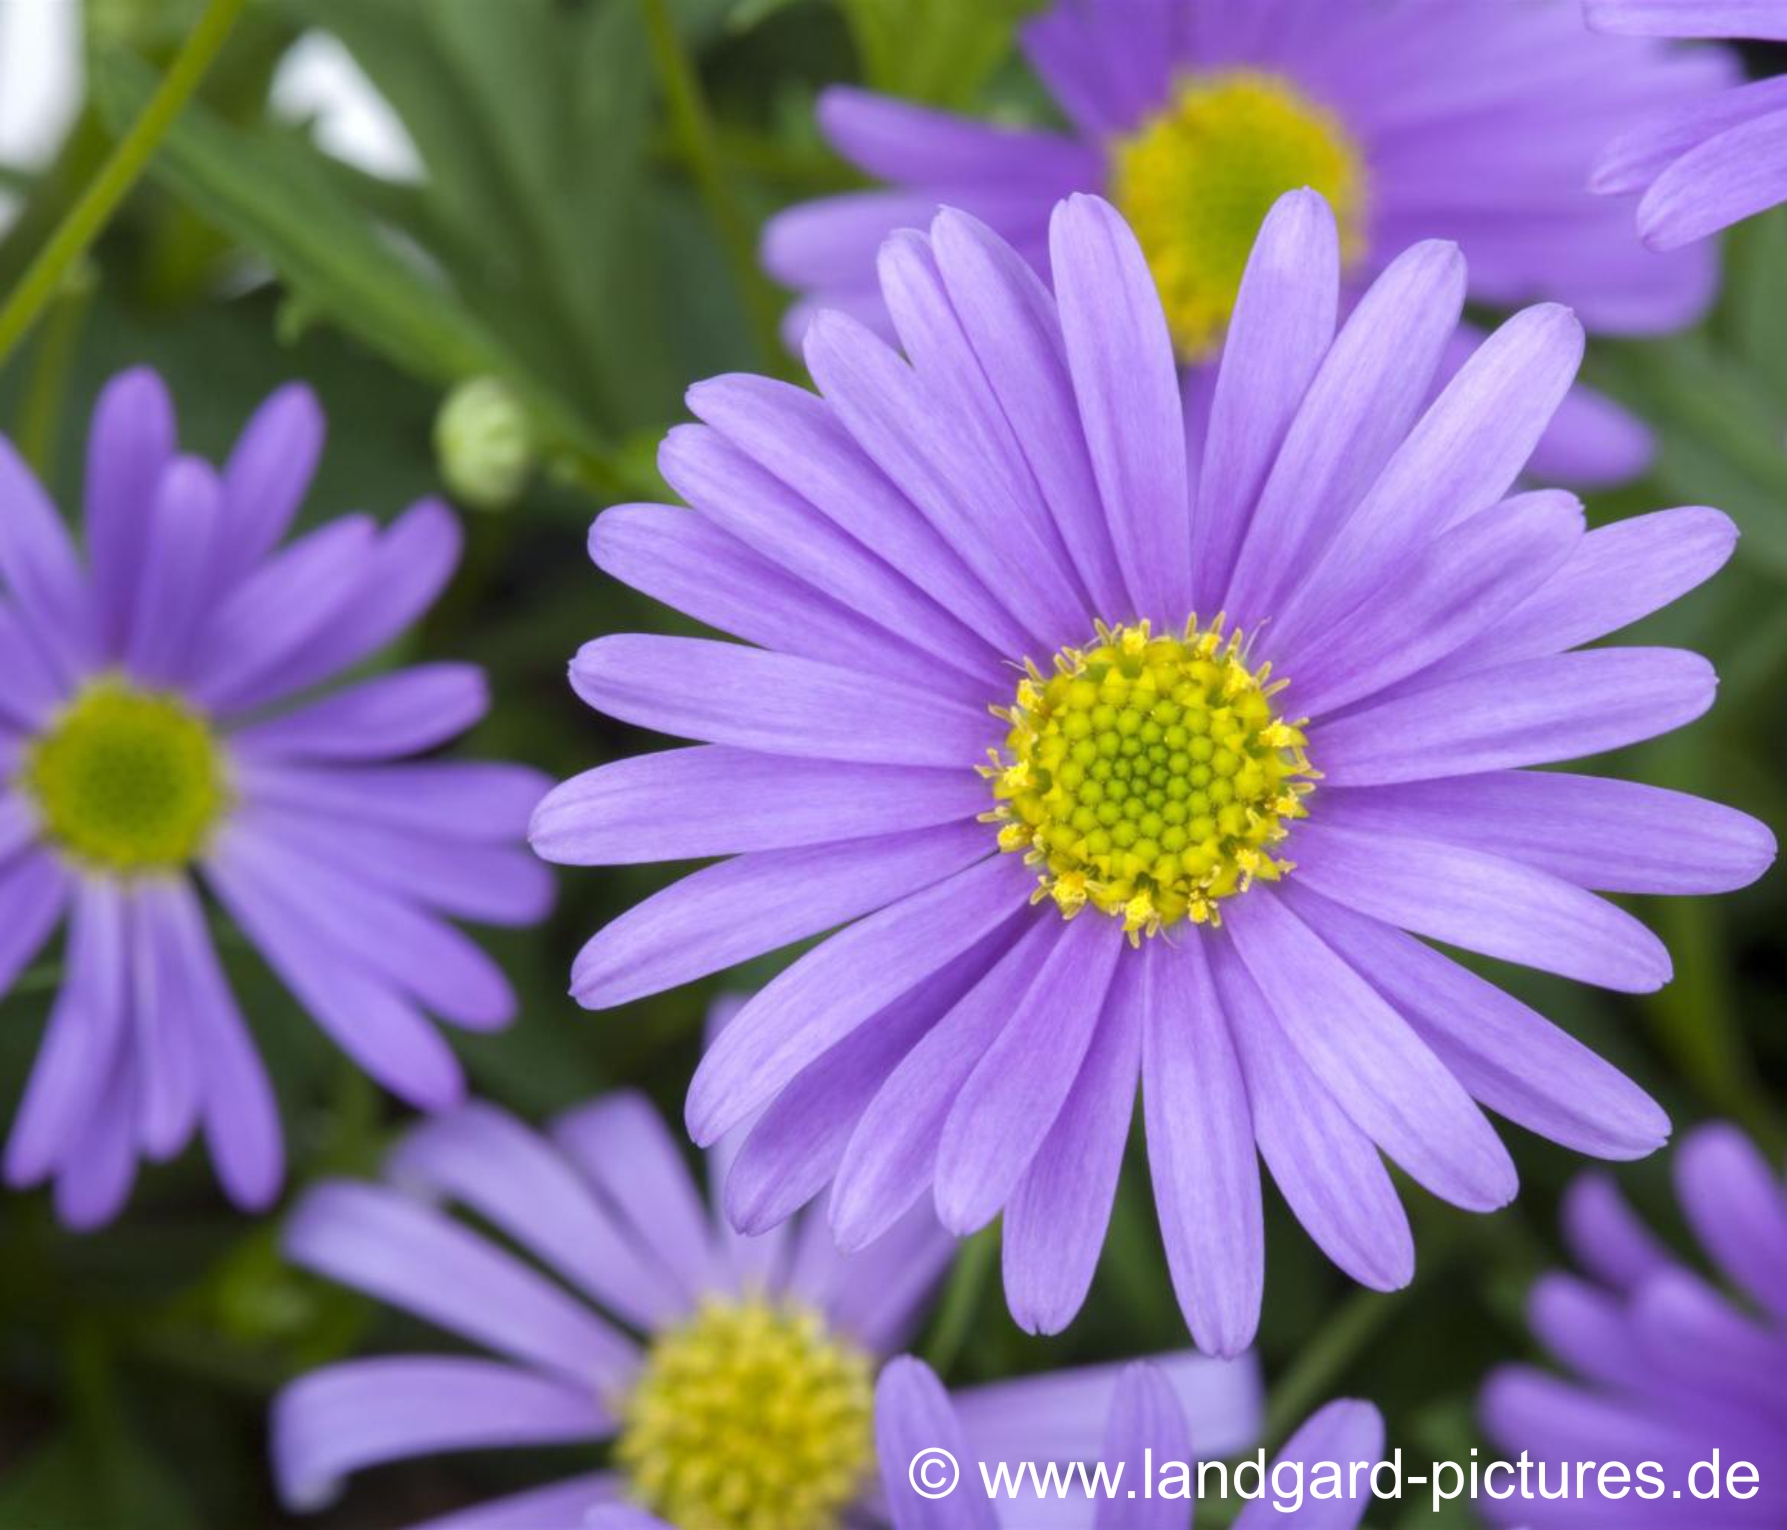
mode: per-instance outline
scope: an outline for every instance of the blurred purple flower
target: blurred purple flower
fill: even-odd
[[[1670,104],[1654,103],[1649,120],[1614,137],[1597,162],[1591,186],[1599,193],[1628,200],[1641,195],[1636,218],[1644,242],[1657,251],[1675,251],[1787,200],[1787,77],[1777,77]],[[1583,0],[1589,25],[1606,32],[1652,40],[1662,38],[1762,39],[1787,42],[1787,0]]]
[[[1585,1175],[1569,1190],[1562,1215],[1565,1240],[1585,1275],[1551,1274],[1537,1282],[1527,1309],[1534,1333],[1572,1380],[1525,1366],[1506,1367],[1489,1380],[1480,1404],[1485,1431],[1509,1460],[1524,1451],[1532,1458],[1534,1498],[1483,1506],[1496,1523],[1549,1526],[1754,1526],[1787,1523],[1787,1487],[1779,1471],[1787,1453],[1787,1195],[1780,1172],[1735,1127],[1715,1123],[1692,1132],[1675,1153],[1676,1194],[1689,1226],[1730,1292],[1675,1257],[1640,1221],[1607,1175]],[[1616,1506],[1596,1496],[1554,1502],[1538,1496],[1538,1463],[1545,1463],[1550,1496],[1557,1498],[1562,1473],[1580,1462],[1660,1465],[1665,1484],[1659,1496],[1640,1494],[1637,1476]],[[1742,1461],[1758,1468],[1760,1492],[1740,1499],[1728,1492],[1728,1471]],[[1717,1499],[1698,1496],[1714,1479],[1688,1480],[1696,1464],[1712,1461],[1718,1453]]]
[[[668,1131],[642,1097],[618,1092],[564,1115],[542,1138],[499,1109],[478,1102],[414,1128],[388,1161],[389,1187],[337,1182],[312,1190],[296,1211],[284,1239],[289,1258],[494,1351],[500,1358],[397,1356],[331,1364],[293,1383],[274,1403],[273,1452],[281,1494],[294,1509],[319,1508],[352,1470],[412,1455],[503,1446],[612,1442],[609,1466],[432,1522],[435,1530],[520,1530],[599,1523],[601,1504],[633,1504],[618,1523],[652,1523],[646,1509],[699,1530],[820,1530],[839,1521],[877,1523],[872,1408],[875,1371],[912,1336],[954,1246],[924,1209],[902,1218],[884,1239],[854,1256],[839,1255],[820,1217],[747,1239],[711,1216]],[[1121,1366],[1109,1365],[968,1389],[955,1395],[967,1435],[986,1453],[1094,1456]],[[1251,1362],[1217,1362],[1187,1353],[1162,1359],[1160,1372],[1213,1451],[1248,1445],[1259,1425],[1258,1380]],[[454,1201],[545,1267],[539,1269],[447,1213],[438,1201]],[[716,1178],[730,1154],[711,1157]]]
[[[1471,300],[1504,308],[1546,299],[1575,306],[1590,331],[1616,335],[1669,332],[1693,321],[1712,299],[1717,277],[1715,252],[1695,249],[1661,259],[1632,237],[1629,205],[1595,198],[1587,189],[1595,158],[1611,138],[1656,114],[1705,107],[1737,73],[1722,51],[1685,55],[1651,41],[1610,42],[1585,30],[1575,0],[1301,0],[1208,4],[1185,0],[1061,0],[1024,29],[1025,53],[1070,123],[1067,132],[1011,130],[854,89],[832,88],[820,99],[820,125],[837,152],[890,188],[839,195],[794,207],[769,223],[762,250],[766,268],[804,296],[788,320],[796,340],[818,310],[840,308],[885,332],[888,320],[875,275],[879,246],[894,230],[926,226],[941,203],[979,217],[1046,275],[1050,209],[1076,190],[1108,196],[1134,228],[1164,289],[1181,360],[1199,365],[1215,354],[1254,234],[1277,196],[1306,185],[1324,194],[1339,215],[1349,303],[1410,243],[1432,237],[1458,241],[1470,262]],[[1648,432],[1602,397],[1579,388],[1563,406],[1533,465],[1542,476],[1580,483],[1613,482],[1638,472],[1649,454]],[[1441,379],[1461,365],[1480,335],[1461,328],[1449,343]],[[1200,408],[1211,381],[1193,378],[1187,401]]]
[[[0,759],[0,991],[8,990],[66,916],[69,928],[60,993],[6,1148],[5,1178],[18,1187],[54,1178],[58,1213],[77,1228],[107,1221],[127,1198],[139,1156],[170,1158],[202,1130],[227,1193],[245,1208],[267,1205],[283,1177],[280,1131],[270,1084],[218,963],[199,886],[205,884],[297,998],[365,1071],[408,1101],[435,1109],[458,1101],[460,1069],[424,1013],[483,1030],[507,1023],[514,999],[497,966],[440,915],[511,924],[542,916],[551,882],[518,841],[544,781],[516,765],[397,762],[452,739],[486,710],[483,674],[471,665],[432,664],[375,676],[317,698],[314,687],[382,650],[430,605],[458,562],[459,529],[441,504],[420,502],[383,531],[368,516],[346,516],[279,548],[306,492],[323,442],[323,420],[309,391],[293,385],[274,394],[254,416],[222,471],[176,450],[173,406],[159,377],[141,369],[115,377],[98,401],[88,445],[84,559],[49,499],[10,445],[0,440]]]
[[[559,786],[534,816],[535,848],[555,862],[609,864],[722,856],[597,933],[577,959],[572,991],[588,1007],[613,1007],[847,924],[768,985],[709,1049],[688,1094],[688,1127],[708,1144],[763,1110],[725,1189],[734,1224],[761,1232],[833,1181],[830,1217],[845,1248],[863,1247],[929,1191],[947,1228],[965,1235],[1003,1212],[1006,1295],[1024,1326],[1058,1331],[1081,1305],[1102,1244],[1138,1084],[1168,1260],[1194,1337],[1208,1351],[1238,1353],[1255,1333],[1265,1265],[1257,1153],[1314,1239],[1355,1279],[1392,1289],[1412,1276],[1413,1237],[1380,1152],[1448,1202],[1488,1211],[1516,1194],[1514,1165],[1476,1102],[1578,1151],[1626,1159],[1658,1148],[1669,1124],[1650,1097],[1570,1036],[1417,936],[1618,990],[1652,991],[1670,978],[1669,954],[1645,926],[1595,892],[1702,893],[1747,884],[1772,861],[1773,836],[1748,816],[1674,792],[1527,767],[1596,754],[1676,729],[1711,706],[1716,678],[1699,656],[1651,647],[1577,650],[1669,603],[1723,565],[1737,533],[1715,510],[1672,510],[1587,532],[1573,496],[1510,491],[1580,362],[1582,328],[1556,306],[1519,313],[1423,408],[1466,294],[1457,248],[1423,243],[1390,264],[1336,335],[1339,240],[1322,199],[1300,191],[1268,218],[1241,293],[1205,428],[1188,444],[1167,328],[1140,248],[1112,207],[1080,196],[1056,212],[1053,298],[1012,249],[961,212],[891,242],[882,270],[910,365],[846,315],[817,320],[806,353],[824,396],[753,376],[700,383],[659,462],[693,510],[639,504],[607,510],[592,529],[592,557],[612,576],[751,644],[627,634],[592,641],[572,662],[573,685],[592,707],[703,746],[623,760]]]

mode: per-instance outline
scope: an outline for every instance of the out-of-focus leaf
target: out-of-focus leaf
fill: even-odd
[[[900,96],[941,105],[965,105],[1008,54],[1020,20],[1039,8],[1038,0],[839,0],[861,52],[865,80],[873,88]]]

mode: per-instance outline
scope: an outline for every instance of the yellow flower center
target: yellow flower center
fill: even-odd
[[[1338,220],[1344,257],[1350,262],[1362,252],[1366,181],[1363,157],[1339,118],[1277,77],[1248,70],[1190,77],[1167,108],[1113,147],[1112,196],[1139,239],[1159,288],[1176,346],[1187,363],[1207,360],[1223,338],[1256,237],[1271,207],[1284,193],[1307,186],[1323,194]]]
[[[683,1326],[663,1333],[652,1345],[641,1377],[623,1409],[615,1459],[629,1477],[632,1498],[670,1524],[702,1530],[831,1530],[867,1483],[873,1463],[873,1369],[867,1353],[830,1330],[819,1314],[803,1306],[752,1298],[709,1302]]]
[[[47,836],[78,860],[122,874],[178,868],[198,855],[229,800],[222,754],[205,721],[174,694],[141,690],[109,677],[90,683],[25,753],[19,782],[36,805]]]
[[[1275,881],[1292,865],[1273,854],[1314,783],[1300,727],[1277,718],[1270,701],[1285,682],[1270,682],[1270,664],[1249,668],[1240,631],[1225,634],[1223,617],[1202,628],[1193,616],[1181,637],[1153,636],[1148,623],[1111,628],[1099,623],[1094,646],[1060,652],[1048,677],[1029,664],[1012,707],[994,711],[1011,725],[1003,750],[981,772],[992,784],[1001,850],[1025,853],[1041,874],[1035,902],[1049,896],[1069,919],[1089,905],[1121,919],[1133,944],[1183,920],[1220,925],[1220,901],[1244,891],[1255,877]]]

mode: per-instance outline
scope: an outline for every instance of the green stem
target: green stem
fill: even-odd
[[[247,0],[212,0],[176,57],[154,96],[32,263],[0,311],[0,365],[6,360],[46,306],[60,291],[70,269],[92,245],[140,177],[159,144],[209,69],[245,6]]]
[[[1301,1354],[1272,1392],[1264,1432],[1264,1441],[1269,1457],[1316,1407],[1326,1401],[1341,1376],[1405,1303],[1407,1289],[1387,1294],[1361,1289],[1352,1293]]]
[[[728,183],[700,81],[684,47],[667,0],[642,0],[648,40],[668,109],[673,137],[707,207],[731,264],[763,354],[773,370],[780,370],[781,351],[777,324],[775,295],[758,267],[752,230]]]
[[[939,1317],[924,1355],[927,1364],[941,1376],[953,1367],[973,1323],[999,1250],[999,1226],[995,1223],[976,1234],[963,1245],[952,1269],[939,1306]]]

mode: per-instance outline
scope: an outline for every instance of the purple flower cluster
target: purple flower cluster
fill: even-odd
[[[1676,1191],[1682,1212],[1724,1287],[1671,1253],[1639,1219],[1608,1176],[1584,1176],[1571,1189],[1564,1207],[1564,1236],[1583,1274],[1551,1274],[1535,1285],[1527,1308],[1534,1333],[1571,1379],[1522,1365],[1500,1371],[1485,1389],[1481,1410],[1485,1430],[1507,1459],[1530,1458],[1530,1497],[1497,1509],[1496,1522],[1533,1526],[1692,1526],[1696,1530],[1780,1524],[1787,1513],[1787,1490],[1778,1473],[1787,1453],[1787,1187],[1780,1173],[1737,1128],[1716,1123],[1693,1132],[1674,1155]],[[1611,1500],[1575,1487],[1575,1462],[1624,1466],[1626,1490]],[[1733,1496],[1731,1469],[1745,1463],[1756,1469],[1757,1481],[1739,1479]]]
[[[278,1191],[284,1158],[273,1092],[219,963],[201,886],[209,891],[300,1002],[363,1069],[407,1101],[432,1109],[454,1104],[463,1089],[459,1066],[427,1016],[483,1030],[510,1020],[514,995],[495,963],[443,916],[500,924],[533,922],[549,904],[550,878],[521,845],[521,830],[545,783],[519,766],[406,760],[454,738],[486,711],[486,685],[474,665],[440,663],[390,671],[318,695],[317,686],[386,648],[432,603],[458,563],[460,532],[443,505],[422,501],[383,529],[365,515],[337,519],[284,545],[322,449],[323,420],[307,389],[283,388],[254,415],[222,470],[177,451],[172,403],[153,372],[120,375],[98,402],[88,447],[83,548],[10,444],[0,441],[0,764],[0,992],[9,989],[62,923],[68,928],[63,970],[45,1040],[6,1144],[5,1177],[15,1187],[54,1179],[59,1214],[77,1228],[107,1221],[127,1197],[139,1158],[167,1159],[203,1131],[225,1189],[242,1206],[263,1208]]]

